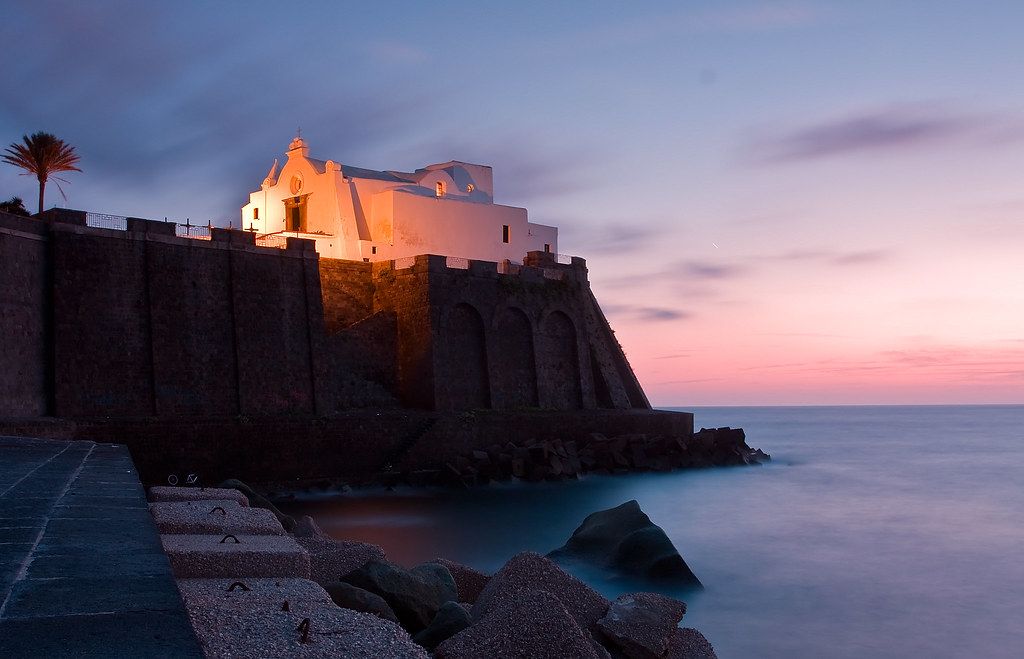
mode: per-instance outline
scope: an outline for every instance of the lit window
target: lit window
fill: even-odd
[[[442,181],[438,181],[436,184],[436,196],[441,197],[445,195],[445,183]]]
[[[475,187],[472,183],[471,183],[467,185],[467,192],[471,192],[470,193],[474,191]]]
[[[502,239],[503,243],[510,243],[510,229],[509,225],[503,225],[502,235]]]

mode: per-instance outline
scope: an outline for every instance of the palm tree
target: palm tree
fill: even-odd
[[[55,172],[70,171],[82,171],[75,166],[80,159],[72,146],[51,134],[43,132],[38,132],[30,136],[23,136],[24,145],[16,142],[9,146],[0,158],[4,161],[25,170],[25,175],[34,174],[39,182],[39,195],[38,212],[42,214],[45,186],[47,181]],[[63,179],[53,176],[54,180],[68,182]],[[62,188],[57,182],[59,191],[64,196]]]
[[[16,196],[7,201],[0,202],[0,210],[11,214],[23,216],[31,216],[31,215],[24,206],[21,198]]]

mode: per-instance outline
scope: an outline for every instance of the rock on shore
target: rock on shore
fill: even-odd
[[[675,437],[638,433],[608,437],[595,432],[582,448],[574,441],[564,441],[560,439],[532,440],[520,445],[510,442],[503,446],[496,444],[453,459],[440,470],[407,475],[413,485],[439,484],[465,487],[515,479],[530,481],[571,480],[588,473],[603,474],[644,472],[720,466],[757,465],[771,458],[758,449],[751,449],[746,443],[744,430],[725,427],[714,429],[702,429],[691,437]],[[402,480],[394,473],[392,481]]]
[[[593,513],[585,518],[563,547],[550,552],[548,556],[555,559],[575,559],[582,560],[619,572],[677,586],[703,588],[701,584],[662,529],[653,523],[634,499],[614,508]]]

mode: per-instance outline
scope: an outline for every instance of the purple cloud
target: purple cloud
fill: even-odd
[[[844,252],[822,249],[805,249],[803,250],[793,250],[775,255],[769,255],[758,257],[762,260],[792,262],[807,262],[812,261],[834,266],[852,266],[873,264],[889,260],[892,256],[891,252],[879,249],[850,252]]]
[[[636,320],[654,322],[665,321],[684,320],[694,317],[691,313],[683,310],[665,307],[656,307],[625,305],[604,305],[603,309],[606,314],[617,316],[629,316]]]
[[[651,245],[658,242],[662,233],[650,226],[637,223],[614,223],[596,226],[578,224],[579,218],[543,218],[535,221],[554,224],[560,228],[560,243],[565,246],[571,242],[573,249],[585,256],[594,255],[635,253],[649,250]]]
[[[841,266],[861,265],[870,264],[881,262],[888,260],[891,254],[884,250],[868,250],[866,251],[854,252],[837,255],[831,258],[829,262],[834,265]]]
[[[917,107],[899,107],[879,110],[845,118],[797,128],[762,140],[755,148],[755,161],[762,163],[772,163],[813,159],[855,153],[902,150],[948,143],[993,126],[990,118],[953,115],[937,108]]]
[[[717,280],[731,278],[744,274],[748,269],[740,265],[730,264],[718,264],[699,261],[688,261],[680,264],[680,269],[689,277],[700,279],[712,279]]]

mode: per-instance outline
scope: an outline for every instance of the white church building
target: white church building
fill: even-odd
[[[454,161],[425,167],[412,173],[376,171],[310,158],[307,143],[299,136],[291,142],[284,165],[279,169],[276,161],[258,191],[250,193],[250,201],[241,210],[242,228],[259,234],[261,243],[270,244],[277,237],[293,236],[316,240],[316,249],[322,257],[368,261],[395,259],[423,254],[434,254],[488,261],[521,263],[528,251],[557,252],[557,228],[528,222],[526,209],[495,204],[493,200],[493,177],[491,167]]]

